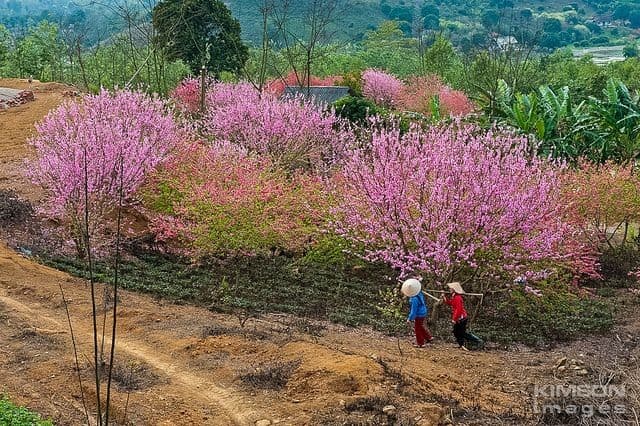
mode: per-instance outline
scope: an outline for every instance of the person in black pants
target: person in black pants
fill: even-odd
[[[469,350],[465,345],[465,341],[470,341],[482,347],[483,341],[476,336],[466,331],[468,320],[467,312],[464,307],[464,303],[462,295],[464,292],[459,282],[453,282],[446,285],[451,289],[451,295],[448,297],[444,294],[444,302],[452,307],[452,313],[453,333],[460,348],[464,350]]]

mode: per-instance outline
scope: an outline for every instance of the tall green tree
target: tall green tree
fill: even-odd
[[[247,46],[242,42],[240,25],[223,2],[219,0],[164,0],[159,2],[153,10],[152,21],[157,33],[156,42],[171,60],[180,59],[189,65],[194,72],[204,65],[217,76],[224,71],[239,73],[247,60],[249,55]]]
[[[0,66],[1,68],[8,57],[9,53],[11,49],[11,42],[12,38],[10,33],[4,25],[0,24]]]
[[[9,56],[8,67],[9,74],[16,76],[23,77],[32,76],[40,80],[64,80],[64,69],[62,59],[64,55],[65,47],[59,36],[59,30],[57,25],[46,21],[41,21],[35,26],[29,28],[27,34],[23,37],[16,40],[14,49]]]
[[[405,37],[397,21],[383,21],[376,30],[367,32],[362,43],[363,50],[361,56],[364,61],[368,66],[376,68],[384,69],[400,76],[405,76],[417,73],[420,69],[420,63],[418,43],[415,39]]]

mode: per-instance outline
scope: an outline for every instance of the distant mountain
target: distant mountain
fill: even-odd
[[[347,0],[343,1],[335,18],[331,33],[337,40],[360,40],[366,31],[376,28],[379,23],[387,19],[381,9],[379,0]],[[260,42],[262,35],[262,16],[260,10],[264,0],[226,0],[225,3],[240,22],[244,39],[254,42]],[[302,9],[315,0],[293,0],[292,5],[292,15],[297,17],[297,23],[300,24],[304,18],[305,13]],[[272,32],[275,31],[271,25]]]
[[[376,28],[383,20],[397,20],[405,34],[414,36],[417,25],[428,31],[444,34],[460,47],[478,46],[490,39],[508,34],[530,39],[545,48],[552,49],[572,44],[582,46],[627,42],[635,37],[635,30],[640,28],[640,0],[416,0],[343,0],[341,11],[335,18],[333,30],[334,40],[359,41],[367,31]],[[256,43],[261,40],[262,22],[260,11],[263,0],[226,0],[225,2],[241,23],[244,39]],[[298,6],[326,0],[289,0]],[[302,25],[303,15],[294,20],[293,28]]]
[[[374,29],[384,20],[396,20],[406,35],[414,35],[418,26],[434,33],[441,33],[452,40],[457,47],[468,48],[481,45],[489,39],[521,32],[518,37],[531,38],[548,50],[567,45],[585,46],[627,43],[635,37],[640,27],[640,0],[339,0],[343,3],[330,28],[331,39],[338,41],[360,41],[367,31]],[[20,34],[29,24],[45,19],[64,25],[76,24],[89,25],[96,39],[105,40],[110,32],[117,32],[120,28],[115,17],[89,0],[0,0],[0,22]],[[262,40],[262,17],[260,9],[265,0],[223,0],[241,23],[243,38],[255,46]],[[304,8],[315,1],[325,2],[330,0],[286,0],[293,4],[293,18],[290,29],[298,32],[304,25]],[[130,5],[149,4],[147,0],[118,0],[119,4],[128,1]],[[269,27],[269,37],[274,38],[277,31],[272,22]],[[282,5],[285,0],[275,0],[275,4]]]

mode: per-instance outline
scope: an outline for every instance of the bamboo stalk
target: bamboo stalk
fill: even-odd
[[[423,292],[440,293],[450,293],[449,291],[441,290],[424,289]],[[482,297],[485,295],[482,293],[466,293],[466,292],[462,294],[465,295]]]

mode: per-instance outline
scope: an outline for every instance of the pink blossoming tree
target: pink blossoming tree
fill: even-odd
[[[414,111],[429,116],[433,113],[432,108],[434,99],[436,99],[440,109],[439,114],[443,116],[454,116],[454,117],[466,115],[472,112],[474,108],[473,104],[463,92],[452,90],[441,81],[440,78],[434,75],[415,77],[410,78],[397,96],[396,104],[397,108],[409,111]]]
[[[177,87],[169,95],[175,100],[179,110],[189,113],[193,113],[199,110],[200,104],[201,89],[199,80],[195,78],[187,78],[179,83]]]
[[[523,138],[483,131],[476,127],[457,123],[447,127],[432,127],[425,131],[415,128],[403,135],[396,129],[375,130],[369,146],[352,150],[347,156],[341,173],[336,179],[335,188],[340,195],[334,211],[336,231],[364,248],[366,259],[385,262],[406,274],[419,273],[444,281],[452,279],[465,270],[484,271],[494,274],[518,274],[536,265],[562,264],[577,274],[585,273],[596,275],[596,254],[590,246],[578,238],[579,234],[566,219],[566,208],[560,196],[558,168],[544,160],[527,155],[527,141]]]
[[[68,224],[79,255],[85,255],[84,238],[85,198],[88,198],[89,234],[94,237],[96,232],[113,213],[118,203],[120,191],[126,204],[131,205],[136,203],[135,193],[143,182],[147,173],[159,163],[174,145],[177,139],[176,126],[171,115],[162,101],[138,92],[120,91],[113,94],[103,90],[100,94],[87,96],[79,102],[66,103],[50,113],[36,126],[37,135],[29,141],[35,152],[35,159],[28,163],[30,177],[45,189],[48,198],[44,208],[47,214]]]
[[[397,105],[398,98],[403,88],[403,82],[394,76],[382,71],[374,69],[367,69],[362,74],[362,94],[367,98],[373,101],[377,104],[386,107],[393,107]]]
[[[334,163],[342,148],[351,139],[351,134],[331,111],[326,111],[310,102],[298,98],[281,100],[267,93],[260,93],[247,83],[236,84],[216,83],[209,89],[206,100],[207,106],[206,114],[201,123],[201,134],[211,140],[228,141],[256,154],[265,155],[277,166],[290,170],[299,169],[321,171]]]
[[[635,165],[620,165],[612,163],[598,164],[582,162],[577,169],[568,170],[564,175],[564,185],[563,192],[567,203],[571,210],[575,223],[582,223],[585,235],[598,238],[593,243],[603,242],[612,247],[617,244],[624,244],[628,241],[630,224],[640,222],[640,176],[634,169]]]

